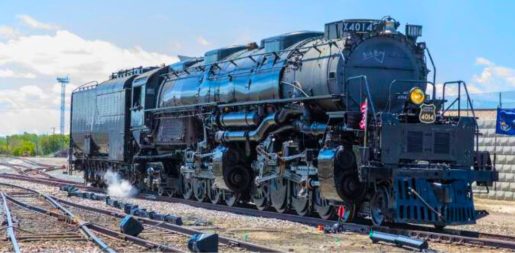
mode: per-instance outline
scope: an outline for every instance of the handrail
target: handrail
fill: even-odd
[[[445,107],[445,110],[442,105],[442,109],[444,109],[442,112],[441,115],[442,113],[442,115],[452,107],[458,100],[458,98],[454,99],[452,103],[446,108]]]
[[[391,106],[391,92],[393,84],[398,83],[422,83],[431,84],[433,87],[432,101],[435,101],[436,91],[436,87],[434,83],[435,82],[420,80],[399,80],[395,79],[390,83],[388,93],[388,112],[390,112]]]
[[[13,251],[16,253],[20,253],[20,248],[15,235],[14,228],[11,215],[9,208],[7,204],[7,201],[4,193],[0,193],[2,200],[3,204],[4,214],[6,216],[7,226],[6,231],[9,238],[11,242],[13,247]]]
[[[476,141],[475,139],[476,144],[475,146],[476,152],[478,151],[479,143],[479,128],[477,120],[474,109],[468,90],[466,82],[465,82],[461,80],[456,80],[458,81],[450,81],[443,83],[442,100],[443,100],[442,109],[445,108],[445,96],[446,86],[450,84],[457,84],[458,86],[458,95],[451,105],[452,106],[457,100],[458,102],[458,117],[460,117],[461,113],[461,89],[462,85],[463,85],[467,98],[467,102],[470,107],[475,125],[476,131],[476,135],[475,133]],[[448,110],[446,109],[440,114],[442,115]]]
[[[451,106],[458,101],[458,116],[460,116],[461,106],[461,90],[462,84],[465,89],[467,97],[467,103],[469,103],[472,112],[475,117],[474,112],[474,111],[470,97],[469,93],[468,92],[467,86],[465,82],[461,80],[456,80],[458,81],[450,81],[443,83],[442,100],[443,100],[442,105],[442,114],[444,114],[450,107]],[[456,98],[447,109],[444,109],[446,100],[445,99],[446,90],[446,86],[452,84],[457,84],[458,86],[458,94]]]
[[[370,89],[368,83],[367,76],[365,75],[357,75],[359,76],[354,76],[347,79],[346,78],[345,84],[352,80],[359,79],[361,80],[360,85],[360,96],[362,92],[361,89],[363,84],[363,80],[364,80],[365,88],[367,97],[369,102],[371,106],[372,112],[374,117],[374,121],[377,122],[377,118],[374,101],[372,99],[371,92],[370,94]],[[347,94],[346,99],[346,105],[348,108],[348,98],[350,97],[348,91],[348,85],[345,85],[345,94]]]
[[[295,89],[296,89],[302,93],[305,97],[310,97],[302,88],[299,82],[295,81],[293,83],[289,83],[284,81],[281,81],[281,84],[285,84],[290,86]],[[298,84],[299,84],[299,86],[295,85]]]
[[[86,83],[85,83],[81,85],[72,91],[72,93],[79,91],[88,89],[93,87],[98,86],[99,83],[96,81],[91,81]],[[94,85],[86,86],[89,84],[93,84],[94,82]]]
[[[429,48],[425,47],[427,48],[425,48],[428,54],[433,70],[433,85],[436,81],[436,67],[431,54],[429,50]],[[436,93],[433,93],[433,97],[435,94]]]
[[[336,99],[344,95],[330,94],[328,95],[324,95],[305,97],[289,98],[275,99],[271,99],[255,101],[251,101],[228,103],[222,103],[214,102],[200,103],[187,105],[183,105],[162,107],[158,107],[151,109],[146,109],[145,112],[156,113],[162,113],[182,110],[183,109],[191,109],[197,107],[206,107],[215,106],[219,108],[238,106],[247,106],[265,104],[273,104],[282,103],[297,102],[317,100],[323,100]]]

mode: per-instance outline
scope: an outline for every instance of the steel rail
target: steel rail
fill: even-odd
[[[50,171],[54,170],[59,169],[59,166],[55,166],[36,162],[26,158],[18,157],[7,157],[5,158],[15,159],[21,161],[26,164],[14,164],[2,162],[0,165],[7,166],[15,166],[27,169],[23,172],[27,172],[29,170],[41,171],[42,168],[46,171]]]
[[[105,228],[96,224],[91,223],[87,226],[94,230],[105,235],[123,240],[128,240],[135,244],[146,248],[153,249],[157,249],[164,252],[175,252],[184,253],[186,252],[178,248],[165,245],[156,243],[140,238],[121,233],[116,231]]]
[[[9,196],[5,196],[8,200],[20,206],[36,212],[38,212],[50,216],[55,217],[59,220],[69,223],[89,228],[100,233],[110,237],[116,238],[122,240],[127,240],[137,245],[142,246],[148,248],[157,249],[161,250],[165,252],[184,252],[182,250],[153,242],[136,237],[120,233],[103,227],[93,223],[78,223],[76,219],[72,219],[67,215],[60,214],[37,206],[28,204],[17,200]],[[109,248],[101,249],[107,252],[116,252]]]
[[[140,217],[135,217],[144,224],[162,228],[166,230],[190,236],[202,232],[173,224]],[[219,236],[219,241],[224,244],[229,245],[237,246],[244,249],[255,252],[281,252],[274,249],[251,243],[230,238],[222,236]],[[59,198],[55,198],[55,200],[64,204],[67,205],[86,210],[106,215],[109,215],[118,218],[123,218],[125,214],[110,211],[98,208],[83,205],[64,200]]]
[[[61,166],[48,164],[33,161],[27,158],[15,157],[18,159],[24,162],[37,167],[36,169],[44,169],[45,171],[46,172],[60,169],[62,168]]]
[[[4,173],[0,173],[0,178],[3,178],[15,180],[20,180],[39,183],[50,186],[55,186],[72,185],[78,188],[94,192],[104,192],[102,189],[85,185],[85,184],[73,181],[65,180],[61,179],[39,178],[30,177],[25,175],[19,175]]]
[[[19,167],[12,164],[6,163],[0,163],[0,166],[2,166],[10,168],[14,170],[20,175],[25,175],[24,169],[23,171],[20,167]]]
[[[62,206],[58,203],[51,197],[45,194],[41,194],[45,199],[55,207],[63,212],[72,220],[73,220],[86,235],[86,236],[99,246],[102,251],[109,253],[114,253],[116,252],[112,249],[99,238],[92,232],[90,230],[88,227],[88,223],[80,219],[76,216],[70,211]]]
[[[28,173],[33,172],[46,177],[50,179],[57,180],[61,180],[45,172],[38,168],[34,168],[29,166],[19,164],[1,163],[0,161],[0,166],[3,166],[14,169],[18,174],[23,175],[28,175]]]
[[[455,243],[460,243],[484,247],[484,246],[510,249],[515,251],[515,237],[509,236],[491,234],[472,231],[448,229],[445,231],[434,232],[425,227],[413,225],[406,225],[406,227],[388,227],[384,226],[378,227],[374,227],[365,224],[349,223],[343,223],[343,228],[348,231],[363,234],[368,234],[372,229],[379,231],[404,235],[427,240],[450,244]],[[299,216],[294,214],[280,213],[268,211],[260,211],[255,209],[240,207],[231,207],[223,205],[215,205],[205,202],[201,202],[179,198],[164,197],[155,195],[140,194],[137,198],[146,200],[185,204],[206,209],[233,213],[250,216],[279,219],[286,220],[303,224],[316,226],[317,225],[325,225],[329,226],[334,225],[335,220],[326,220],[314,217]],[[46,181],[43,183],[56,186],[63,185],[63,183]],[[31,181],[33,178],[16,176],[22,180]],[[4,176],[0,173],[0,177]]]
[[[456,243],[466,244],[483,247],[503,248],[515,250],[515,237],[509,236],[502,236],[491,234],[463,230],[456,230],[448,229],[448,231],[439,232],[429,231],[426,227],[412,225],[404,227],[389,227],[385,226],[377,227],[364,224],[352,223],[343,223],[342,227],[347,231],[362,234],[367,234],[372,230],[409,236],[420,239],[450,244]],[[258,217],[271,218],[290,221],[313,226],[320,225],[330,226],[334,225],[336,221],[332,220],[326,220],[314,217],[299,216],[292,214],[280,213],[268,211],[260,211],[256,209],[237,207],[232,207],[221,205],[214,205],[210,203],[187,200],[180,198],[174,198],[151,195],[141,195],[137,197],[148,200],[187,204],[196,207],[245,215]]]
[[[4,215],[7,222],[7,226],[6,231],[8,237],[11,242],[13,249],[14,253],[20,253],[20,249],[19,245],[17,241],[11,214],[8,206],[5,194],[2,192],[0,194],[2,198]]]
[[[43,168],[49,169],[58,167],[60,166],[49,165],[51,164],[46,164],[30,160],[31,159],[19,157],[15,157],[15,159],[17,159],[29,164]]]
[[[32,189],[27,188],[20,186],[0,182],[0,185],[8,186],[20,189],[43,196],[46,199],[55,207],[62,210],[67,214],[72,213],[61,206],[57,201],[66,205],[94,212],[119,218],[125,217],[125,214],[106,210],[89,206],[82,205],[44,194]],[[162,228],[169,231],[173,231],[174,233],[178,233],[189,236],[202,232],[197,230],[191,229],[173,224],[140,217],[135,217],[144,224]],[[281,252],[274,249],[259,245],[222,236],[219,236],[219,241],[224,244],[239,247],[254,252]],[[98,226],[94,228],[91,227],[91,223],[86,224],[93,229],[99,229]]]
[[[81,220],[76,217],[70,212],[67,209],[66,211],[61,209],[66,215],[64,216],[45,209],[19,201],[7,195],[5,197],[10,201],[18,205],[33,211],[39,212],[48,215],[55,217],[62,220],[68,221],[79,226],[79,227],[86,237],[88,239],[92,241],[103,251],[107,253],[117,253],[113,250],[92,232],[88,229],[88,223]],[[54,205],[56,208],[60,209],[59,207]]]

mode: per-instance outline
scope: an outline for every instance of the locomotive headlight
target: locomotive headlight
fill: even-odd
[[[414,104],[418,105],[422,104],[425,100],[425,94],[423,90],[418,87],[415,87],[411,89],[409,93],[409,100]]]

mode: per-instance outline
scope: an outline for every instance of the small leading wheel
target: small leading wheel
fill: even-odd
[[[193,179],[193,193],[196,200],[200,202],[203,202],[206,196],[206,181],[201,179]]]
[[[318,189],[315,192],[313,199],[314,208],[315,210],[319,215],[322,219],[329,219],[333,218],[335,214],[333,206],[329,203],[329,201],[321,197],[320,192]]]
[[[251,196],[253,201],[255,205],[258,210],[265,210],[268,206],[268,186],[264,184],[263,184],[259,186],[253,186]]]
[[[191,199],[191,198],[193,194],[193,190],[192,179],[187,179],[183,177],[182,180],[182,194],[184,199]]]
[[[286,212],[287,210],[287,193],[288,185],[287,181],[281,178],[278,178],[271,180],[270,187],[270,191],[271,201],[272,205],[277,212],[282,213]]]
[[[230,207],[236,206],[239,200],[239,194],[233,192],[227,191],[225,191],[224,194],[224,199],[227,206],[232,206]]]
[[[377,188],[370,202],[370,215],[372,222],[374,226],[380,226],[385,222],[386,218],[385,213],[388,207],[389,196],[388,193],[387,188],[383,186]]]
[[[310,213],[309,202],[310,193],[308,191],[304,193],[302,191],[303,187],[299,184],[297,183],[293,183],[292,187],[291,200],[291,204],[293,208],[298,215],[303,216],[307,215]],[[301,195],[298,194],[301,193]]]

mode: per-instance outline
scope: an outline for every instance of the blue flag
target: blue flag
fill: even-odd
[[[497,134],[514,135],[515,135],[515,109],[510,109],[498,108],[497,111],[496,132]]]

